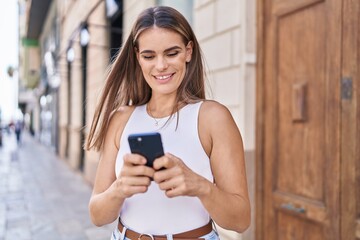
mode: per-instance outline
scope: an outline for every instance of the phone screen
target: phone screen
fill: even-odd
[[[150,167],[153,167],[153,162],[155,159],[160,157],[164,155],[163,147],[160,133],[156,132],[151,132],[153,133],[145,133],[131,134],[128,136],[128,140],[131,151],[133,153],[139,154],[145,157],[147,161],[146,165]]]

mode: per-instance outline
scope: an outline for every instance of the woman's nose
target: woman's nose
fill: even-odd
[[[157,70],[161,71],[165,70],[168,66],[166,59],[163,57],[158,57],[156,64],[156,66]]]

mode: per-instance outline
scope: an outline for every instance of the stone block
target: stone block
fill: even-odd
[[[233,48],[232,50],[231,39],[231,33],[229,32],[214,37],[203,42],[201,42],[201,46],[204,53],[206,63],[207,63],[210,70],[211,71],[216,71],[224,68],[228,68],[232,66],[232,59],[231,59]]]
[[[211,36],[215,33],[215,21],[214,17],[215,11],[215,4],[210,4],[205,7],[195,11],[194,17],[194,21],[193,25],[194,27],[194,31],[199,41],[200,41],[207,38]]]
[[[227,30],[228,29],[236,27],[244,23],[240,22],[242,21],[241,16],[246,11],[241,11],[241,5],[244,1],[222,0],[216,2],[215,12],[216,24],[216,32],[222,32]]]

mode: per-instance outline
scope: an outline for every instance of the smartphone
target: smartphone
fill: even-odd
[[[128,136],[128,140],[131,152],[134,153],[139,154],[145,157],[147,161],[146,165],[150,167],[153,167],[153,163],[155,159],[160,157],[164,155],[163,147],[160,133],[156,132],[153,132],[149,133],[145,133],[131,134]]]

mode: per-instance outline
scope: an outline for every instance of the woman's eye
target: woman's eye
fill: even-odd
[[[155,57],[151,55],[143,55],[142,57],[147,60],[153,59]]]
[[[173,52],[169,53],[168,54],[169,57],[173,57],[177,55],[179,52],[175,51],[177,52]]]

